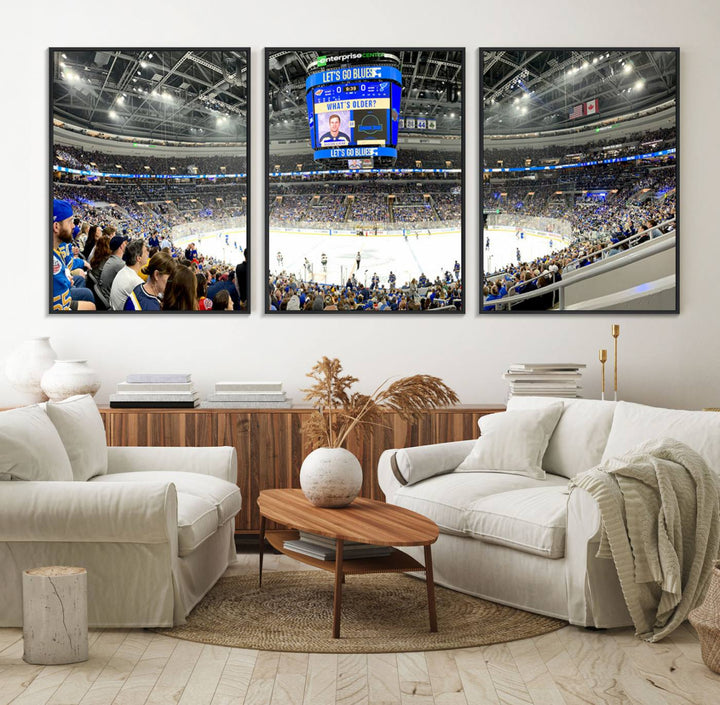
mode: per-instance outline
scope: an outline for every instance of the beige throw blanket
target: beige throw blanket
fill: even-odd
[[[616,566],[625,601],[639,637],[649,641],[658,641],[674,630],[703,599],[720,545],[718,481],[701,456],[684,444],[672,439],[648,441],[622,457],[613,459],[573,478],[569,485],[587,490],[598,503],[602,520],[602,533],[598,557],[612,558]]]

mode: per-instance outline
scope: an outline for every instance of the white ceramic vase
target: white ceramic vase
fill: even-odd
[[[43,374],[41,382],[42,389],[51,401],[59,401],[75,395],[88,394],[94,396],[101,384],[99,377],[95,371],[89,367],[86,360],[56,360],[54,365]]]
[[[357,496],[361,488],[363,477],[362,468],[357,458],[349,451],[343,448],[320,448],[311,452],[304,460],[300,472],[300,485],[307,499],[314,505],[320,507],[342,507],[351,503]]]
[[[52,367],[57,356],[49,341],[49,337],[34,337],[23,342],[6,360],[5,371],[7,378],[15,389],[32,397],[33,402],[47,401],[47,397],[41,387],[41,380],[44,373]]]

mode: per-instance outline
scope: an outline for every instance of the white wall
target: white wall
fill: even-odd
[[[720,256],[720,219],[718,185],[720,142],[718,138],[720,7],[716,0],[606,0],[600,4],[569,0],[515,0],[503,3],[421,0],[412,2],[312,3],[289,0],[204,3],[186,0],[166,3],[127,0],[106,11],[103,4],[40,2],[16,4],[3,23],[2,179],[4,272],[0,280],[1,326],[0,361],[30,335],[49,335],[61,358],[87,358],[102,375],[101,404],[127,372],[149,370],[189,370],[204,394],[220,379],[279,379],[297,401],[312,363],[322,355],[339,356],[348,371],[361,379],[361,390],[368,391],[384,377],[419,372],[438,375],[458,391],[464,403],[504,401],[507,388],[499,376],[510,362],[565,360],[586,362],[585,396],[599,396],[598,348],[611,348],[610,324],[620,323],[620,394],[623,399],[676,407],[720,406],[718,275]],[[52,46],[252,46],[252,179],[253,314],[241,317],[170,316],[166,317],[51,316],[47,315],[48,212],[47,146],[48,124],[47,47]],[[263,293],[263,98],[264,46],[320,45],[465,46],[467,50],[466,168],[466,252],[468,312],[465,316],[266,316],[261,312]],[[500,47],[539,46],[679,46],[681,50],[681,315],[479,316],[477,312],[478,266],[479,62],[478,46]],[[0,407],[21,401],[0,373]]]

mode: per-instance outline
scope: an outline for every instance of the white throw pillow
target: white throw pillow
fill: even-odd
[[[73,481],[73,474],[69,459],[58,433],[44,410],[37,405],[0,412],[0,479],[36,481],[42,480]]]
[[[502,412],[481,417],[478,422],[481,434],[467,458],[457,467],[456,472],[498,472],[524,475],[538,479],[545,479],[545,473],[542,467],[542,460],[551,435],[563,411],[563,403],[554,403],[540,409]]]
[[[713,472],[720,478],[720,413],[659,408],[628,402],[618,402],[608,440],[601,462],[615,457],[619,457],[634,449],[642,442],[664,438],[672,438],[684,443],[701,455]]]
[[[616,405],[616,402],[588,399],[563,399],[564,410],[548,444],[541,466],[546,472],[570,478],[599,464],[608,439]],[[506,410],[511,411],[545,407],[551,403],[557,403],[557,399],[549,397],[530,397],[519,396],[510,398]]]
[[[71,463],[73,476],[76,481],[86,481],[94,476],[107,474],[108,459],[105,429],[98,408],[90,395],[80,395],[58,402],[47,402],[46,412],[61,439]]]

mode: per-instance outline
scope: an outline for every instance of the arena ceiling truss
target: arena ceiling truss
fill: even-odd
[[[483,82],[484,126],[486,134],[506,134],[577,127],[587,120],[569,118],[574,106],[599,99],[599,114],[588,116],[592,120],[614,117],[665,104],[671,105],[676,96],[677,82],[676,54],[670,51],[655,51],[594,49],[590,50],[491,50],[483,52],[482,70]]]
[[[245,52],[228,50],[129,50],[69,50],[52,52],[52,94],[53,118],[82,130],[156,140],[198,143],[217,142],[246,142],[247,126],[247,68]]]

